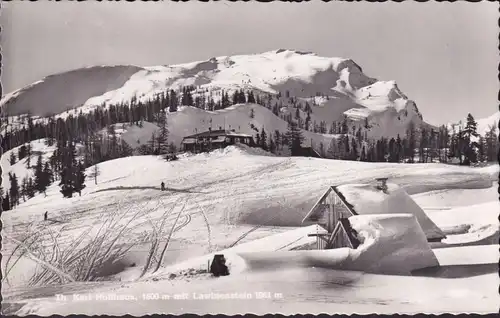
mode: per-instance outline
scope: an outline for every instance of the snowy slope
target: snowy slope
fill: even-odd
[[[287,122],[276,116],[272,112],[266,108],[256,104],[239,104],[227,108],[223,110],[211,111],[202,110],[198,108],[187,106],[181,106],[177,112],[170,113],[167,119],[169,134],[168,141],[177,146],[177,149],[181,149],[181,143],[184,137],[199,132],[208,131],[210,127],[214,130],[221,129],[225,129],[229,130],[234,129],[238,132],[254,136],[264,128],[268,136],[272,134],[273,140],[276,129],[281,134],[286,134],[288,125]],[[113,125],[116,135],[126,142],[133,148],[146,144],[150,141],[153,133],[157,134],[159,128],[155,124],[147,122],[143,122],[143,128],[127,123],[120,123]],[[302,146],[308,146],[313,145],[317,151],[322,142],[325,152],[331,141],[339,135],[320,134],[307,131],[303,131],[304,140]],[[283,152],[289,151],[286,145],[284,146]],[[103,129],[101,133],[106,134],[108,129]],[[253,111],[254,118],[249,117]]]
[[[18,159],[18,153],[20,146],[15,148],[4,153],[4,154],[0,159],[0,164],[2,168],[2,183],[1,185],[5,192],[10,189],[10,184],[8,175],[11,173],[17,175],[19,185],[24,177],[33,177],[34,173],[33,169],[28,169],[27,164],[28,157],[24,158],[20,161]],[[52,155],[56,148],[55,145],[50,147],[45,144],[45,139],[33,141],[31,143],[32,151],[32,155],[30,161],[31,168],[36,165],[38,154],[42,154],[42,160],[44,164]],[[14,165],[10,165],[9,159],[12,152],[16,155],[16,162]]]
[[[143,122],[141,127],[127,123],[119,123],[112,125],[116,135],[118,138],[124,141],[133,148],[136,148],[140,146],[148,143],[151,139],[153,133],[156,134],[159,128],[155,124],[147,122]],[[101,130],[101,134],[110,136],[107,132],[108,128]]]
[[[25,114],[29,112],[34,116],[47,116],[53,114],[58,114],[70,109],[84,105],[87,100],[93,96],[103,94],[108,91],[121,87],[131,76],[142,68],[135,66],[96,66],[71,71],[59,74],[48,76],[41,80],[9,94],[5,95],[0,102],[0,106],[10,115],[16,115]]]
[[[498,306],[497,266],[492,272],[489,258],[485,255],[498,250],[498,246],[474,246],[466,251],[455,247],[432,250],[439,263],[446,266],[440,272],[423,273],[418,276],[395,276],[298,267],[256,271],[244,271],[246,265],[231,255],[246,252],[283,251],[308,244],[313,240],[307,233],[320,231],[313,227],[295,229],[303,217],[328,186],[347,183],[366,183],[374,178],[390,175],[392,182],[404,186],[411,185],[420,192],[472,187],[489,191],[492,183],[488,169],[431,164],[406,165],[385,163],[370,163],[304,158],[287,158],[257,155],[239,147],[228,147],[222,151],[183,157],[174,162],[167,162],[160,158],[145,156],[123,158],[99,164],[98,184],[89,181],[80,198],[63,199],[56,184],[50,187],[46,197],[38,196],[3,214],[4,235],[21,238],[30,233],[51,231],[61,237],[61,249],[91,226],[96,231],[114,210],[124,223],[138,213],[143,213],[133,221],[131,230],[124,239],[123,244],[137,244],[126,258],[126,269],[116,275],[121,281],[82,283],[51,287],[29,288],[22,287],[26,275],[35,268],[33,263],[21,261],[10,275],[3,294],[14,307],[26,303],[20,313],[36,313],[41,315],[55,313],[121,314],[126,313],[139,315],[156,312],[183,313],[188,309],[199,313],[282,312],[382,312],[496,311]],[[156,276],[147,276],[145,281],[133,282],[138,276],[148,252],[148,242],[143,241],[143,233],[152,231],[150,222],[158,223],[165,211],[179,199],[187,203],[183,211],[177,202],[176,208],[168,218],[167,227],[172,226],[176,213],[181,213],[179,229],[175,231],[162,267]],[[201,301],[192,299],[192,293],[254,292],[281,292],[285,297],[280,301]],[[200,273],[214,252],[226,250],[235,275],[214,279]],[[377,226],[363,234],[367,243],[381,237],[387,242],[391,237],[426,239],[407,222],[395,231],[386,231],[377,236]],[[94,295],[101,292],[136,296],[136,301],[72,301],[71,293]],[[188,292],[191,298],[183,301],[143,300],[142,293],[162,293]],[[443,209],[441,219],[430,217],[438,225],[453,225],[453,211]],[[492,213],[471,206],[472,218],[490,221]],[[8,239],[1,249],[4,256],[10,254],[14,246]],[[395,226],[390,219],[372,222],[386,228]],[[41,224],[43,210],[48,211],[53,223]],[[40,238],[40,243],[52,248],[49,233]],[[387,251],[387,263],[403,255]],[[54,294],[67,293],[68,301],[56,301]],[[464,209],[456,222],[467,222],[467,213]],[[160,181],[165,181],[168,191],[158,192]],[[412,244],[388,245],[396,250]],[[459,275],[450,281],[445,275]]]
[[[0,159],[0,163],[2,172],[2,181],[1,185],[5,192],[10,189],[9,173],[16,174],[19,184],[21,184],[23,177],[34,177],[34,170],[28,168],[27,162],[28,158],[26,157],[19,161],[18,158],[18,151],[23,146],[18,146],[4,153]],[[33,168],[36,164],[39,154],[42,154],[42,164],[45,164],[53,154],[56,149],[56,145],[50,146],[46,145],[46,139],[42,139],[38,140],[30,141],[32,152],[30,163],[31,168]],[[14,153],[16,157],[16,162],[14,165],[10,165],[10,157],[11,153]],[[81,155],[80,150],[82,147],[81,143],[76,145],[77,155]]]
[[[44,116],[48,113],[59,114],[75,107],[85,112],[105,104],[113,104],[130,101],[131,97],[137,97],[139,101],[145,101],[168,89],[179,89],[184,86],[193,85],[197,87],[194,95],[200,94],[206,98],[211,94],[215,101],[221,99],[221,89],[226,90],[231,95],[233,91],[239,89],[252,90],[266,100],[269,93],[274,96],[271,100],[272,104],[280,101],[284,105],[283,114],[295,111],[287,95],[303,102],[307,101],[312,105],[311,123],[324,121],[329,125],[333,121],[341,121],[345,114],[355,125],[362,126],[367,118],[372,126],[369,135],[374,137],[403,135],[410,121],[421,125],[422,117],[414,102],[408,99],[399,89],[394,81],[378,81],[365,75],[359,65],[349,59],[320,57],[315,54],[280,49],[259,54],[230,56],[224,56],[196,62],[169,66],[100,68],[76,70],[47,78],[41,83],[17,93],[15,97],[10,95],[3,98],[0,105],[8,104],[7,111],[10,115],[22,114],[29,110],[34,115]],[[76,94],[75,87],[89,86],[90,88]],[[66,94],[54,94],[60,90],[64,90]],[[104,72],[97,82],[93,79]],[[279,93],[283,96],[280,100],[275,95]],[[319,94],[328,98],[313,97]],[[304,120],[306,116],[303,111],[301,116]],[[117,80],[112,81],[113,74]]]
[[[229,107],[225,109],[212,112],[203,110],[193,107],[186,106],[168,116],[169,141],[173,142],[179,146],[183,137],[207,130],[211,127],[214,129],[235,129],[236,131],[254,136],[264,128],[268,136],[272,134],[274,140],[274,133],[276,129],[285,135],[288,126],[287,122],[276,116],[272,112],[266,108],[256,104],[240,104]],[[319,134],[307,131],[303,131],[304,140],[302,144],[305,146],[311,145],[311,140],[316,150],[319,149],[320,143],[324,143],[325,152],[335,135]],[[249,117],[253,109],[254,118]]]

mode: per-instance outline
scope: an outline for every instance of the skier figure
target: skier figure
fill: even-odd
[[[165,191],[165,186],[164,182],[161,182],[161,191]]]
[[[44,220],[46,221],[48,218],[48,212],[47,210],[44,214]]]

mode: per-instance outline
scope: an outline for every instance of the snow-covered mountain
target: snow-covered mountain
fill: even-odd
[[[215,57],[208,60],[176,65],[147,67],[128,66],[98,67],[86,68],[47,77],[40,81],[5,96],[0,103],[8,115],[19,115],[29,112],[35,116],[46,116],[50,114],[59,114],[71,109],[86,112],[96,107],[130,101],[134,97],[141,101],[147,100],[168,89],[179,89],[184,86],[196,86],[194,94],[206,98],[210,95],[216,102],[220,97],[221,90],[231,93],[235,90],[244,89],[266,98],[272,97],[272,103],[281,103],[281,113],[296,112],[292,104],[308,102],[311,106],[311,123],[324,121],[328,126],[334,121],[341,121],[346,115],[351,121],[349,127],[364,125],[367,118],[371,127],[368,135],[375,138],[382,136],[394,136],[404,133],[410,122],[414,122],[417,126],[423,123],[423,118],[416,105],[403,94],[394,81],[380,81],[364,74],[361,67],[350,59],[320,57],[315,54],[281,49],[258,54]],[[307,115],[302,108],[300,115],[304,120]]]
[[[477,131],[481,134],[483,135],[494,127],[496,132],[498,133],[498,125],[500,121],[500,111],[497,111],[497,112],[490,116],[485,118],[478,119],[477,122]]]
[[[130,78],[134,74],[138,72],[142,68],[134,66],[97,66],[93,67],[85,68],[48,76],[23,88],[5,95],[0,102],[0,107],[3,107],[7,114],[12,116],[26,114],[29,112],[34,116],[44,116],[61,113],[69,109],[84,105],[88,99],[94,96],[98,96],[112,90],[122,87]]]

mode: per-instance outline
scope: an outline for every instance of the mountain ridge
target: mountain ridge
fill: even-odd
[[[214,101],[220,100],[222,90],[230,93],[241,89],[250,90],[258,94],[274,96],[270,102],[281,104],[280,113],[285,114],[296,111],[296,102],[312,104],[311,123],[324,121],[329,123],[347,118],[352,125],[360,126],[369,120],[372,127],[370,137],[376,138],[403,135],[411,121],[417,126],[426,124],[414,101],[410,100],[400,89],[395,81],[383,81],[367,76],[359,65],[351,59],[335,57],[321,57],[314,53],[285,49],[279,49],[262,53],[242,55],[212,57],[207,60],[161,66],[151,66],[141,67],[132,65],[110,66],[96,66],[52,75],[7,95],[0,101],[0,105],[8,115],[20,115],[28,112],[35,116],[43,117],[64,112],[73,109],[84,112],[97,107],[127,102],[136,97],[140,101],[152,99],[155,95],[171,89],[177,90],[187,86],[198,87],[192,96],[213,97]],[[307,115],[301,110],[300,115],[304,121]]]

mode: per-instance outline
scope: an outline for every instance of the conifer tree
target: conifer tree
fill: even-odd
[[[86,187],[85,182],[86,175],[85,174],[85,168],[82,162],[80,161],[79,161],[77,167],[76,165],[75,178],[75,182],[74,191],[79,193],[80,197],[81,195],[81,191]]]
[[[368,161],[366,148],[365,144],[363,144],[361,150],[360,157],[360,161],[364,161],[362,162]]]
[[[166,114],[165,112],[160,112],[158,124],[159,126],[158,136],[156,140],[156,142],[158,150],[158,154],[163,155],[168,153],[168,138],[169,134],[168,125]]]
[[[7,193],[3,199],[2,202],[2,209],[3,211],[7,211],[11,209],[10,198],[9,194]]]
[[[9,159],[9,162],[11,166],[15,164],[16,162],[16,154],[15,156],[14,152],[11,152]]]
[[[27,149],[26,145],[22,145],[19,149],[18,152],[18,156],[19,160],[21,160],[25,158],[26,157]]]
[[[276,145],[276,149],[279,150],[280,150],[280,145],[282,145],[281,138],[281,134],[279,130],[275,130],[274,135],[274,140]]]
[[[329,134],[336,134],[337,132],[337,125],[335,121],[333,121],[330,126],[329,130]]]
[[[63,194],[63,197],[71,198],[76,188],[77,168],[76,155],[76,151],[74,143],[70,141],[66,144],[68,144],[67,149],[65,149],[62,155],[62,169],[60,173],[60,181],[59,185],[61,188],[60,192]]]
[[[319,153],[322,158],[325,158],[326,157],[325,148],[323,142],[321,142],[319,148]]]
[[[253,91],[251,91],[253,90],[249,91],[248,96],[248,103],[256,103],[256,101]]]
[[[233,105],[238,104],[240,100],[239,91],[234,91],[233,94],[232,99],[232,103]]]
[[[305,130],[309,131],[310,129],[310,122],[311,120],[310,113],[307,113],[307,116],[305,122]]]
[[[486,132],[485,137],[485,142],[486,150],[485,149],[486,156],[486,161],[491,162],[495,161],[499,152],[499,142],[498,137],[496,131],[496,125],[494,125]]]
[[[348,139],[345,138],[345,135],[341,136],[338,136],[340,137],[336,140],[337,144],[337,159],[344,160],[347,158],[348,151],[347,153],[346,149],[350,149],[349,148],[348,144],[346,146],[346,141],[348,142]]]
[[[334,159],[339,159],[340,157],[338,144],[338,140],[334,138],[331,141],[326,154],[327,158]]]
[[[267,139],[267,135],[263,127],[262,128],[260,134],[260,146],[263,150],[267,151],[268,150]]]
[[[26,193],[28,198],[33,198],[35,195],[35,187],[33,179],[30,177],[27,182]]]
[[[389,142],[389,151],[388,162],[398,162],[396,146],[396,140],[393,138],[391,138]]]
[[[415,157],[416,139],[416,135],[415,126],[413,122],[410,122],[408,128],[406,132],[406,138],[408,142],[407,144],[407,148],[405,151],[405,157],[408,158],[410,163],[414,163],[415,161]]]
[[[470,112],[467,117],[467,122],[465,127],[461,135],[462,139],[464,143],[464,156],[463,165],[469,165],[477,162],[477,154],[478,146],[477,142],[472,140],[472,137],[478,137],[479,135],[477,132],[477,124]]]
[[[44,181],[47,186],[48,187],[53,181],[53,174],[50,168],[49,162],[45,162],[43,171]]]
[[[487,161],[487,157],[486,152],[487,147],[485,138],[481,136],[479,136],[479,139],[477,145],[478,152],[477,156],[478,162],[485,162]]]
[[[145,152],[146,153],[141,153],[144,155],[154,155],[156,152],[157,147],[156,138],[157,140],[156,134],[157,133],[153,132],[150,140],[148,141],[147,145],[148,146],[144,148]]]
[[[27,162],[26,160],[27,164],[27,167],[30,168],[31,168],[31,153],[32,155],[31,150],[32,150],[31,143],[28,143],[26,150]]]
[[[34,168],[34,177],[35,175],[34,183],[34,189],[40,193],[45,192],[46,189],[48,185],[46,179],[44,175],[42,159],[41,153],[37,158],[37,162]]]
[[[269,151],[274,154],[276,153],[276,145],[272,137],[272,135],[269,135]]]
[[[423,163],[427,162],[428,149],[428,133],[426,129],[425,128],[421,128],[420,132],[419,151],[419,163]]]
[[[341,125],[341,134],[347,134],[348,132],[347,118],[345,115]]]
[[[289,122],[288,126],[288,130],[286,134],[289,149],[292,156],[296,156],[300,154],[301,150],[301,145],[304,139],[304,138],[301,131],[295,122]]]
[[[9,177],[10,185],[9,194],[11,206],[14,206],[19,204],[20,193],[19,182],[18,184],[18,179],[15,173],[9,173]]]
[[[176,92],[174,90],[170,90],[169,99],[169,112],[176,112],[178,109],[178,100]]]
[[[350,151],[350,159],[356,161],[357,161],[359,157],[357,144],[355,140],[353,138]]]
[[[20,199],[21,197],[24,203],[26,200],[27,192],[28,181],[28,177],[26,176],[22,179],[21,183],[20,192]]]

